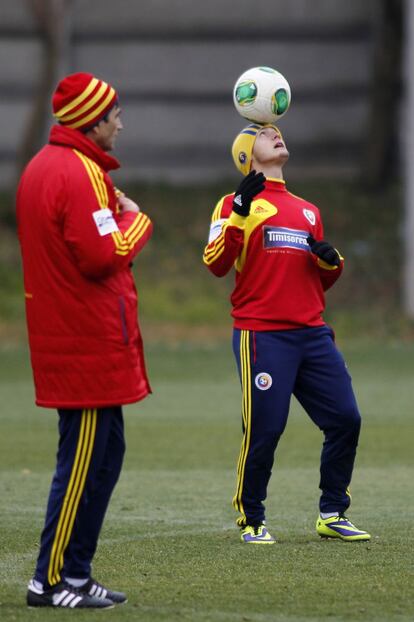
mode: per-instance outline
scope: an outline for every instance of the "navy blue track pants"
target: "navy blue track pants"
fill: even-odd
[[[237,521],[240,526],[247,524],[256,525],[266,519],[264,506],[276,448],[287,423],[291,396],[295,396],[315,424],[323,431],[324,437],[320,467],[320,484],[321,494],[319,506],[321,512],[344,512],[350,505],[349,485],[351,480],[360,430],[361,420],[351,383],[351,379],[342,356],[335,346],[332,330],[327,326],[281,331],[263,332],[234,329],[233,345],[242,387],[242,416],[243,436],[237,471],[237,487],[232,506],[241,514]]]
[[[91,564],[96,548],[100,531],[111,494],[121,471],[125,447],[122,408],[117,406],[112,408],[75,410],[59,410],[59,443],[56,470],[53,477],[48,502],[44,528],[41,537],[40,549],[34,578],[46,587],[55,585],[65,577],[80,578],[88,578],[91,573]]]

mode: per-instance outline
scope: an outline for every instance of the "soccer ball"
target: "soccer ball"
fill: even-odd
[[[233,99],[235,107],[239,114],[250,121],[260,123],[275,123],[286,113],[290,105],[291,99],[291,92],[289,84],[283,75],[274,69],[267,67],[254,67],[244,72],[238,79],[235,84],[233,91]]]

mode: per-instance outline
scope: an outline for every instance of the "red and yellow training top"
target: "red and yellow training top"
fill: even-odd
[[[204,251],[203,261],[212,273],[220,277],[225,275],[234,264],[236,275],[236,283],[231,298],[235,328],[250,330],[285,330],[306,327],[320,326],[324,324],[322,316],[325,306],[324,291],[331,287],[341,274],[343,267],[343,258],[339,267],[329,265],[316,257],[310,250],[307,239],[310,234],[317,240],[322,240],[324,236],[319,210],[316,206],[288,192],[283,180],[267,179],[264,190],[253,200],[249,216],[242,217],[232,211],[233,194],[224,196],[218,203],[212,214],[209,242]]]
[[[119,167],[117,160],[104,151],[78,130],[56,125],[51,130],[49,142],[28,164],[22,176],[17,193],[17,217],[23,264],[28,332],[37,401],[38,406],[69,409],[94,408],[127,404],[143,399],[151,391],[146,372],[141,334],[137,320],[137,293],[130,264],[151,237],[152,224],[147,214],[121,210],[109,171]]]

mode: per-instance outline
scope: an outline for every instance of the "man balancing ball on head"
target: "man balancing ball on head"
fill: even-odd
[[[354,526],[345,515],[351,499],[349,490],[359,436],[361,419],[343,357],[335,346],[333,332],[321,318],[325,305],[324,292],[335,283],[343,270],[343,258],[324,238],[319,209],[310,203],[289,193],[286,188],[282,171],[290,155],[277,126],[252,124],[240,131],[233,144],[232,153],[236,167],[245,176],[235,193],[221,198],[213,212],[209,240],[204,252],[204,264],[219,278],[235,267],[235,287],[231,297],[234,324],[233,345],[242,387],[242,416],[243,436],[237,471],[237,486],[232,505],[241,514],[237,520],[243,543],[272,544],[276,541],[265,527],[265,501],[276,448],[287,423],[291,395],[295,396],[312,420],[324,433],[320,470],[320,499],[316,530],[320,536],[350,541],[369,540],[370,535]]]
[[[65,77],[57,86],[52,102],[57,124],[52,127],[48,143],[27,165],[20,182],[17,197],[17,221],[23,261],[27,322],[37,405],[58,409],[59,443],[56,469],[52,481],[35,573],[28,586],[27,603],[31,607],[86,608],[107,608],[126,601],[126,594],[107,589],[91,576],[91,566],[109,500],[121,471],[125,447],[122,406],[145,398],[151,392],[145,369],[142,341],[137,320],[137,295],[131,268],[132,262],[151,236],[152,223],[134,202],[115,190],[107,171],[120,167],[118,161],[109,154],[122,127],[118,97],[112,86],[90,74],[78,73]]]

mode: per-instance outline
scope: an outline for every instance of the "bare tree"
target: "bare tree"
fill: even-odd
[[[368,129],[362,169],[362,179],[365,186],[372,190],[378,190],[389,182],[395,172],[394,167],[397,161],[395,147],[398,143],[399,108],[401,91],[402,70],[403,14],[403,0],[378,0],[375,6],[378,10],[374,44],[373,69],[370,93],[370,112]]]
[[[34,97],[27,124],[23,135],[18,153],[17,166],[17,177],[24,167],[40,146],[44,138],[46,124],[50,108],[50,96],[61,72],[67,69],[67,60],[69,52],[71,24],[70,11],[73,0],[26,0],[29,8],[35,19],[42,48],[42,58],[37,88]]]

